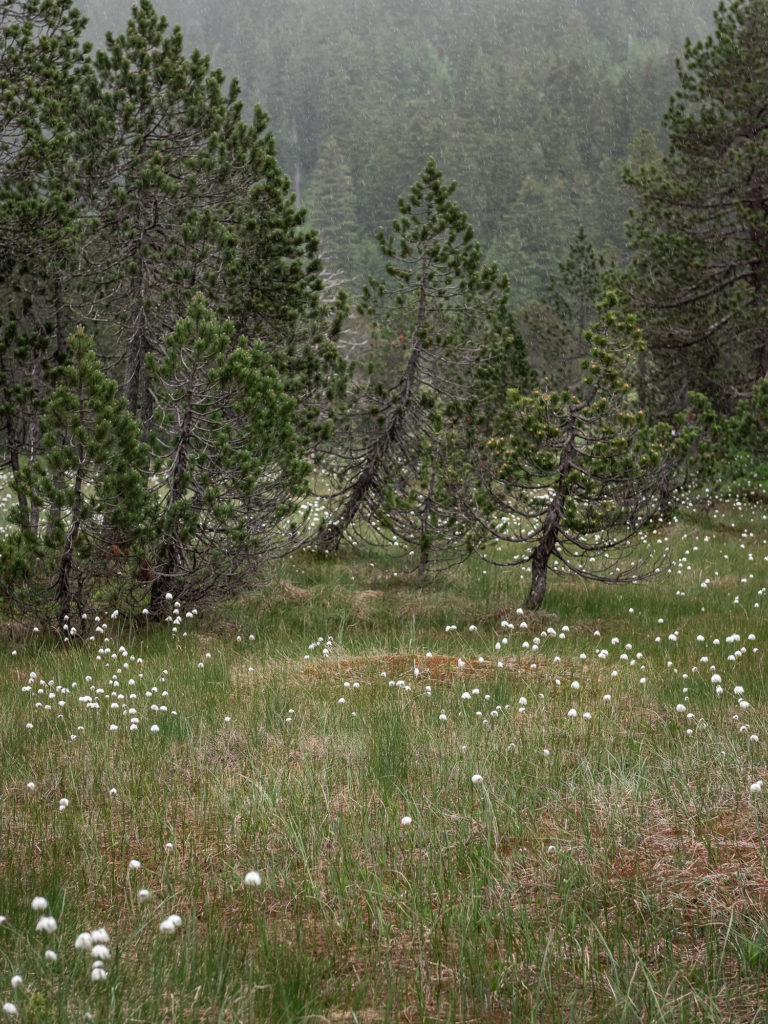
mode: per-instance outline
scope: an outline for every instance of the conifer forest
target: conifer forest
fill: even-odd
[[[656,568],[635,552],[637,536],[718,472],[742,479],[764,450],[768,363],[767,161],[768,13],[764,0],[738,0],[711,13],[699,2],[498,4],[316,2],[174,5],[165,14],[141,0],[122,22],[116,5],[86,3],[82,12],[67,0],[5,0],[0,28],[0,431],[12,498],[0,561],[0,594],[10,613],[63,628],[72,616],[117,603],[132,615],[163,618],[166,591],[195,602],[215,602],[267,577],[269,565],[300,548],[331,558],[348,544],[396,550],[416,585],[472,555],[531,571],[526,607],[542,606],[549,571],[615,582],[641,579]]]

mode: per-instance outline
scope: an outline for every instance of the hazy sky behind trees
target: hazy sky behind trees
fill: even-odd
[[[513,304],[518,307],[540,294],[582,224],[598,250],[622,257],[629,194],[621,181],[621,167],[633,152],[646,160],[653,147],[636,139],[645,128],[663,145],[660,121],[677,81],[674,63],[687,35],[697,39],[711,31],[714,0],[477,0],[470,5],[463,0],[284,0],[255,3],[250,0],[168,0],[157,9],[182,28],[187,50],[198,47],[241,85],[246,108],[257,102],[270,116],[279,160],[320,233],[327,269],[353,286],[378,268],[374,232],[394,216],[397,196],[405,192],[431,154],[448,177],[459,180],[458,194],[483,245],[511,276]],[[82,0],[81,8],[91,21],[87,33],[98,47],[107,31],[122,32],[129,13],[119,0]]]

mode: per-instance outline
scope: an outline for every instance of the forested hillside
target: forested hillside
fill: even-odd
[[[0,444],[16,500],[0,550],[0,594],[17,613],[67,623],[104,602],[162,620],[169,594],[186,601],[214,600],[249,585],[270,562],[308,545],[329,556],[343,541],[396,549],[419,582],[479,551],[488,560],[531,568],[530,608],[543,602],[548,570],[608,581],[638,580],[654,569],[632,557],[643,531],[719,473],[751,492],[754,467],[768,449],[768,113],[768,0],[738,0],[714,12],[711,36],[682,43],[674,61],[667,47],[691,10],[666,13],[664,34],[649,8],[620,19],[612,9],[473,10],[450,9],[282,10],[262,25],[232,9],[183,18],[187,35],[144,0],[100,34],[107,11],[89,29],[71,0],[7,0],[0,25]]]
[[[513,309],[539,294],[582,224],[596,249],[622,254],[630,192],[622,185],[621,168],[641,129],[653,132],[661,142],[661,117],[677,84],[674,62],[686,36],[698,39],[712,30],[712,0],[536,0],[479,0],[471,5],[455,0],[268,0],[259,4],[244,0],[169,0],[159,9],[182,27],[186,49],[211,54],[213,64],[239,80],[247,107],[257,102],[270,116],[279,161],[319,232],[326,270],[338,280],[362,284],[369,272],[381,270],[374,238],[378,226],[389,223],[397,197],[409,187],[431,154],[447,177],[459,181],[458,198],[485,249],[510,276]],[[122,31],[129,10],[115,0],[86,0],[80,7],[90,20],[87,36],[100,46],[106,30]]]

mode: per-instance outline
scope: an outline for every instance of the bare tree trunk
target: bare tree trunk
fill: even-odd
[[[380,486],[380,470],[399,440],[409,405],[417,391],[421,378],[423,350],[422,327],[426,320],[427,266],[425,262],[422,267],[418,313],[416,324],[411,341],[411,352],[406,369],[401,381],[397,402],[391,413],[386,431],[371,444],[365,466],[358,477],[340,514],[318,536],[318,547],[322,550],[337,551],[342,537],[362,508],[368,496]]]
[[[56,600],[59,610],[59,623],[62,627],[69,618],[71,605],[71,577],[75,546],[80,531],[82,506],[83,468],[83,460],[81,456],[74,482],[74,494],[72,506],[72,520],[59,566],[59,570],[55,587]]]
[[[169,581],[178,570],[184,558],[184,551],[178,537],[166,534],[162,540],[154,569],[155,573],[150,590],[149,615],[152,619],[161,620],[166,612],[165,595]],[[193,391],[190,387],[187,392],[179,434],[179,438],[171,467],[169,489],[166,508],[171,511],[175,505],[184,498],[192,430]]]
[[[523,604],[523,608],[527,610],[536,610],[540,608],[543,602],[546,590],[548,561],[556,539],[556,530],[551,539],[551,543],[546,543],[543,539],[534,551],[531,563],[531,583],[529,592]]]
[[[556,545],[569,491],[568,476],[576,465],[575,424],[571,421],[558,468],[557,487],[545,518],[540,539],[533,552],[531,563],[531,586],[522,607],[528,610],[536,610],[541,607],[546,592],[548,563]]]

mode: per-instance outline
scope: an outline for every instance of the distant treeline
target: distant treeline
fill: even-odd
[[[327,274],[353,288],[383,269],[373,239],[379,226],[388,224],[397,198],[412,184],[430,154],[448,177],[459,181],[458,196],[484,248],[510,277],[513,309],[540,296],[580,225],[597,249],[609,256],[624,253],[624,227],[631,195],[622,183],[621,170],[629,151],[642,158],[648,143],[636,139],[643,129],[662,137],[661,117],[677,82],[674,63],[686,37],[701,38],[711,30],[713,0],[476,0],[265,0],[166,0],[158,10],[183,29],[187,51],[197,47],[240,83],[247,106],[256,102],[269,113],[279,160],[319,234]],[[80,9],[92,20],[86,34],[99,46],[107,29],[119,31],[128,12],[118,0],[84,0]]]

